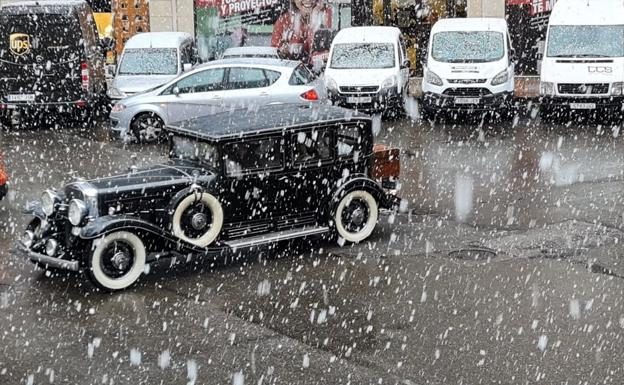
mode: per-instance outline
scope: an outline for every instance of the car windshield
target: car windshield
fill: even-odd
[[[173,75],[177,74],[178,67],[177,52],[176,48],[143,48],[139,49],[125,49],[119,69],[119,75]]]
[[[447,31],[434,34],[432,41],[431,57],[438,62],[457,63],[469,63],[490,62],[497,61],[503,58],[504,54],[504,41],[503,34],[499,32],[487,31],[476,31],[472,32],[456,31]]]
[[[192,138],[180,136],[173,136],[170,151],[170,158],[175,159],[200,162],[203,167],[215,170],[218,165],[218,154],[216,146],[211,143]]]
[[[350,43],[346,44],[335,44],[331,60],[330,68],[339,69],[364,69],[387,68],[393,68],[395,65],[395,53],[393,44],[387,43]]]
[[[624,25],[610,25],[606,26],[592,25],[560,25],[556,26],[551,26],[549,30],[547,53],[547,57],[624,57]]]

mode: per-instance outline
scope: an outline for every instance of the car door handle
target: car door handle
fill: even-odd
[[[269,95],[269,93],[265,92],[260,92],[260,96],[264,97],[268,97]]]
[[[219,95],[215,95],[211,98],[214,100],[220,100],[223,98]]]

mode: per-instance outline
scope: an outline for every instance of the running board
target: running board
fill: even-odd
[[[265,234],[248,238],[244,238],[223,242],[227,246],[233,249],[244,248],[255,246],[268,243],[272,243],[280,241],[309,236],[317,235],[329,232],[329,227],[315,227],[313,228],[302,228]]]

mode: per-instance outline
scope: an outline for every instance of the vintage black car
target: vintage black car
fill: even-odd
[[[224,253],[284,240],[317,235],[334,235],[344,242],[360,242],[370,236],[376,226],[379,210],[396,208],[400,200],[387,190],[396,184],[399,171],[398,151],[381,146],[373,147],[372,119],[341,108],[329,106],[318,107],[283,105],[221,112],[169,126],[170,160],[166,163],[129,171],[118,176],[68,183],[62,191],[46,190],[39,201],[28,206],[27,213],[34,216],[18,244],[30,260],[44,267],[84,271],[95,285],[107,290],[120,290],[132,285],[155,256]]]

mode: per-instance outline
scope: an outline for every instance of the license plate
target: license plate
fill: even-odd
[[[596,104],[594,103],[570,103],[570,108],[575,109],[596,109]]]
[[[455,104],[477,104],[481,101],[480,100],[479,98],[455,98]]]
[[[372,97],[348,97],[347,100],[348,103],[356,104],[365,103],[371,103],[372,101]]]
[[[31,102],[35,100],[35,94],[10,94],[8,95],[7,96],[7,100],[10,102]]]

